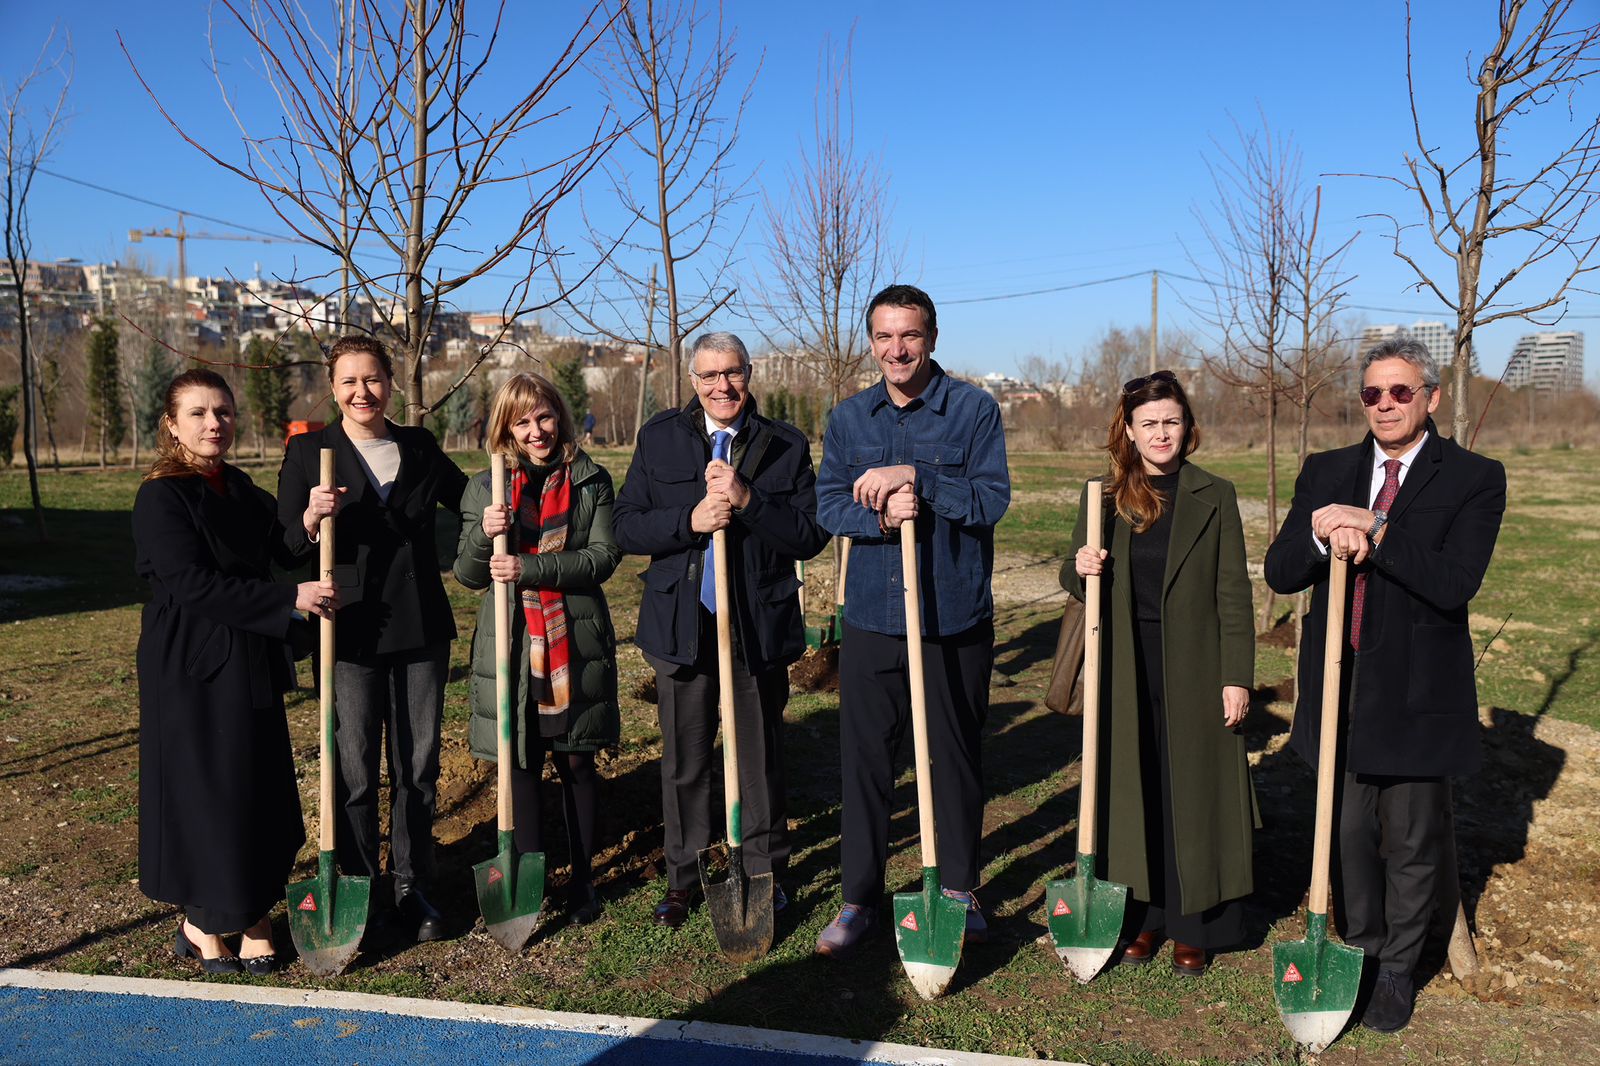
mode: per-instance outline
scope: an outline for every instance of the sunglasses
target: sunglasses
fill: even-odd
[[[1135,378],[1125,382],[1122,387],[1122,392],[1124,396],[1130,395],[1155,382],[1162,381],[1173,383],[1177,382],[1176,374],[1169,370],[1158,370],[1148,375]]]
[[[1359,396],[1364,406],[1371,407],[1378,404],[1386,391],[1393,400],[1400,404],[1409,404],[1421,392],[1431,387],[1426,385],[1415,387],[1404,384],[1394,384],[1386,390],[1376,386],[1363,387],[1359,391]]]

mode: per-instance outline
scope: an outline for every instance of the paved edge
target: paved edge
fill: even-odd
[[[18,969],[0,969],[0,987],[144,996],[326,1010],[362,1011],[425,1018],[564,1030],[621,1038],[679,1041],[844,1058],[896,1066],[1015,1066],[1040,1060],[760,1029],[716,1023],[657,1020],[644,1018],[545,1011],[533,1008],[452,1002],[327,990],[85,975]]]

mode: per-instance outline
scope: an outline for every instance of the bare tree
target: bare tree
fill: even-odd
[[[1291,218],[1294,257],[1289,282],[1291,311],[1299,337],[1299,343],[1288,351],[1284,364],[1284,394],[1297,411],[1297,469],[1304,464],[1309,452],[1309,425],[1317,394],[1348,370],[1350,352],[1336,325],[1351,276],[1342,273],[1344,256],[1355,239],[1354,234],[1332,250],[1319,244],[1322,187],[1316,186],[1309,218],[1300,210]]]
[[[1233,153],[1219,147],[1219,159],[1209,163],[1214,192],[1210,218],[1199,215],[1212,257],[1205,262],[1191,253],[1191,261],[1206,280],[1208,300],[1193,309],[1216,334],[1216,349],[1206,355],[1206,365],[1222,381],[1249,394],[1265,408],[1266,426],[1268,527],[1277,528],[1277,410],[1294,309],[1294,284],[1299,248],[1299,223],[1305,199],[1299,188],[1300,158],[1290,138],[1274,136],[1264,117],[1260,131],[1247,131],[1235,121],[1238,144]],[[1270,591],[1263,606],[1263,619],[1270,618],[1272,602]]]
[[[23,446],[39,539],[46,539],[47,533],[38,481],[37,462],[37,384],[39,367],[32,347],[27,291],[31,246],[28,200],[38,169],[58,142],[64,127],[66,101],[73,75],[73,57],[70,36],[52,29],[29,71],[0,97],[0,115],[4,120],[4,152],[3,243],[17,308],[17,328],[23,420]],[[46,82],[60,81],[54,100],[43,107],[36,122],[30,119],[29,102],[35,91],[48,92]]]
[[[768,338],[775,348],[792,352],[824,382],[831,407],[850,394],[871,348],[863,315],[873,293],[900,267],[902,255],[890,238],[887,178],[871,155],[857,155],[854,139],[850,43],[840,49],[830,40],[823,44],[814,109],[813,142],[801,148],[799,162],[788,168],[782,197],[767,193],[763,199],[770,277],[765,280],[759,306],[773,326]]]
[[[552,95],[609,27],[598,5],[589,8],[573,30],[554,35],[554,59],[533,67],[525,49],[498,61],[518,64],[516,83],[530,87],[505,101],[484,101],[488,83],[482,76],[495,56],[507,5],[501,0],[487,21],[469,23],[466,0],[401,0],[398,11],[379,0],[334,0],[331,26],[312,18],[299,0],[218,0],[225,19],[251,41],[268,93],[281,113],[266,132],[255,133],[222,77],[214,26],[212,56],[219,90],[242,135],[246,159],[232,163],[190,136],[164,107],[135,64],[135,71],[175,131],[213,162],[251,183],[294,235],[324,250],[341,279],[336,302],[342,322],[354,293],[377,311],[376,324],[402,358],[406,422],[415,425],[470,377],[518,317],[557,304],[567,293],[535,291],[534,280],[549,270],[556,252],[547,229],[551,212],[600,161],[618,131],[609,114],[601,115],[592,129],[532,163],[506,161],[539,129],[564,114]],[[456,381],[430,402],[424,395],[424,364],[437,316],[466,284],[511,265],[518,267],[502,304],[502,327]],[[502,185],[521,186],[527,196],[488,247],[470,247],[466,209],[477,192]],[[373,245],[391,269],[373,268],[364,250]]]
[[[651,349],[663,342],[670,362],[671,404],[682,405],[684,341],[705,326],[737,293],[730,277],[734,248],[749,213],[740,209],[749,179],[733,176],[731,160],[755,74],[735,98],[728,92],[736,59],[736,34],[725,28],[722,5],[690,0],[610,0],[610,31],[597,54],[602,92],[616,114],[641,118],[629,127],[604,166],[628,226],[620,240],[591,224],[590,241],[599,257],[608,261],[613,289],[606,294],[593,287],[568,307],[590,329],[618,343],[641,345],[647,353],[638,378],[648,380]],[[655,327],[658,297],[665,302],[660,334]],[[644,166],[635,172],[628,160],[642,158]]]
[[[1473,330],[1501,319],[1521,318],[1545,325],[1559,320],[1567,293],[1583,275],[1600,267],[1594,256],[1600,236],[1589,224],[1589,213],[1600,197],[1600,107],[1589,90],[1600,67],[1600,23],[1593,7],[1570,0],[1501,0],[1493,42],[1480,61],[1469,67],[1468,81],[1475,86],[1476,102],[1471,148],[1454,156],[1424,135],[1413,68],[1412,17],[1408,0],[1406,26],[1408,92],[1417,156],[1406,156],[1403,176],[1382,176],[1417,197],[1422,221],[1405,226],[1390,214],[1395,253],[1416,274],[1415,288],[1431,291],[1456,317],[1456,346],[1451,358],[1453,395],[1452,436],[1465,443],[1472,418],[1468,396]],[[1572,131],[1539,148],[1520,137],[1534,111],[1564,99]],[[1425,251],[1413,251],[1403,239],[1406,230],[1418,226],[1426,231]],[[1486,287],[1481,275],[1490,249],[1502,254]],[[1512,158],[1511,141],[1519,143],[1515,169],[1509,175],[1501,166]],[[1511,287],[1527,272],[1532,273],[1512,294]],[[1544,322],[1534,316],[1552,311]]]

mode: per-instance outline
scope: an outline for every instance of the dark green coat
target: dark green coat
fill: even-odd
[[[614,746],[620,737],[615,635],[602,585],[613,573],[623,554],[612,537],[613,483],[608,473],[580,449],[572,463],[573,501],[565,551],[521,556],[522,570],[517,589],[554,586],[564,592],[568,616],[572,683],[568,734],[553,745],[558,750]],[[493,595],[483,596],[472,646],[470,749],[477,758],[496,761],[498,737]],[[472,589],[488,589],[492,539],[483,534],[482,513],[492,500],[489,471],[473,476],[462,496],[462,526],[454,572],[461,584]],[[519,767],[529,768],[525,711],[529,653],[525,618],[516,597],[512,597],[512,675],[513,745]],[[514,534],[510,549],[517,550]]]
[[[1260,824],[1242,737],[1224,727],[1221,697],[1223,685],[1253,686],[1254,654],[1252,594],[1234,485],[1184,462],[1175,496],[1162,603],[1163,663],[1171,761],[1174,831],[1183,913],[1194,913],[1252,892],[1252,829]],[[1108,880],[1128,885],[1135,899],[1149,900],[1151,877],[1161,877],[1159,856],[1147,856],[1139,738],[1133,583],[1119,568],[1129,557],[1131,532],[1108,498],[1104,510],[1109,572],[1102,582],[1102,600],[1110,614],[1102,647],[1102,780],[1104,789],[1099,837]],[[1061,573],[1062,586],[1081,600],[1084,593],[1072,559],[1086,540],[1086,513],[1082,501],[1071,547]]]

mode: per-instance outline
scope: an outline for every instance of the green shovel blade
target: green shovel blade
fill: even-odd
[[[1311,1053],[1320,1053],[1343,1031],[1352,1013],[1359,990],[1363,966],[1363,952],[1356,948],[1327,940],[1327,915],[1308,912],[1306,939],[1276,944],[1273,951],[1275,994],[1281,1018],[1292,1036]]]
[[[371,891],[370,877],[336,876],[333,851],[319,852],[319,874],[316,878],[286,885],[286,900],[291,936],[301,959],[312,972],[320,976],[332,976],[343,972],[358,952],[368,916]]]
[[[920,892],[895,894],[893,902],[897,947],[908,977],[920,995],[931,1000],[944,992],[954,975],[961,955],[966,927],[966,904],[943,895],[937,867],[925,867],[923,871],[923,887]]]
[[[494,857],[473,867],[476,891],[482,917],[490,936],[508,950],[520,952],[537,929],[545,890],[545,857],[543,853],[517,853],[510,832],[500,832],[499,837],[500,850]]]
[[[1116,950],[1124,922],[1128,891],[1126,886],[1096,878],[1094,855],[1079,854],[1077,861],[1077,873],[1072,879],[1051,881],[1046,886],[1046,904],[1049,926],[1058,955],[1081,983],[1087,983],[1100,972]]]

